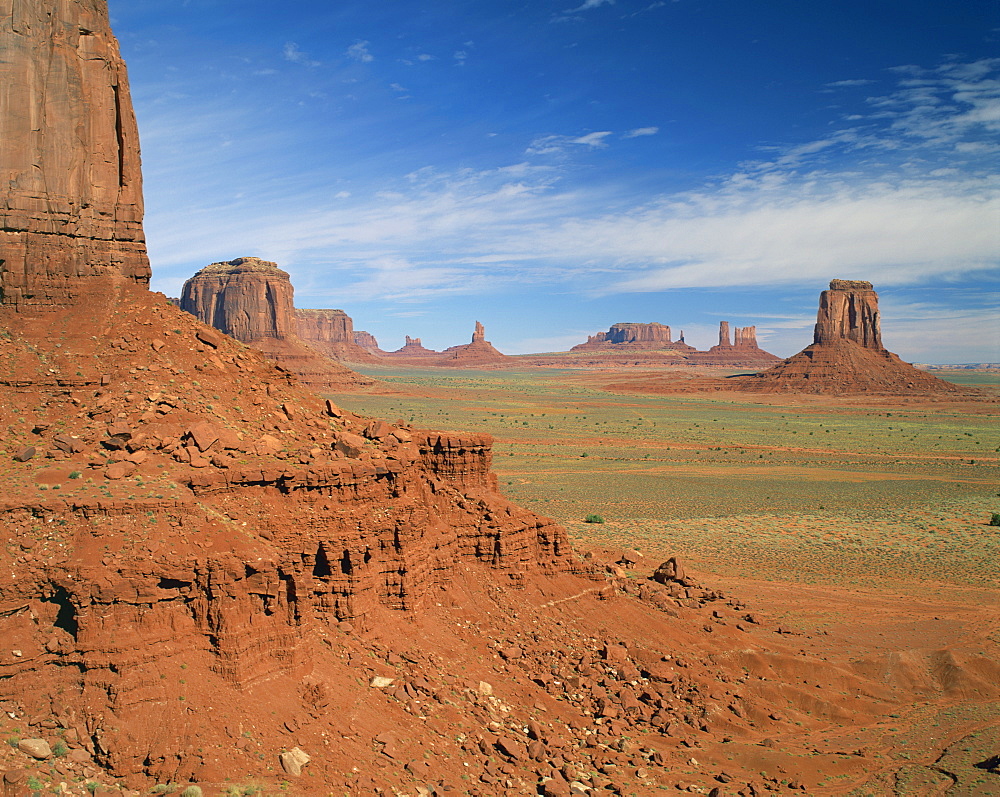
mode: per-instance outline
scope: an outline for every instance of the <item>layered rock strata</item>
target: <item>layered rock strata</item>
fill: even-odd
[[[279,708],[287,729],[306,721],[301,709],[319,710],[327,690],[340,695],[353,682],[328,640],[415,616],[467,567],[488,571],[499,588],[521,587],[530,576],[576,570],[563,529],[506,501],[497,491],[488,436],[425,431],[354,415],[321,398],[246,342],[310,377],[306,362],[327,362],[295,337],[291,284],[275,265],[249,257],[208,267],[185,285],[181,309],[145,288],[137,151],[126,83],[103,1],[71,0],[58,3],[15,3],[4,17],[3,166],[13,190],[7,207],[29,208],[44,227],[4,232],[4,300],[0,312],[0,413],[5,422],[0,519],[0,569],[18,576],[0,581],[0,707],[37,736],[57,727],[70,753],[59,772],[110,773],[136,789],[171,780],[216,780],[269,771],[276,754]],[[239,760],[251,733],[263,733],[269,759]],[[20,770],[0,776],[6,792],[22,793]],[[55,305],[59,314],[21,312],[27,307]],[[57,214],[72,216],[69,231],[53,221]],[[9,256],[12,233],[24,257]],[[324,376],[350,373],[331,362]],[[23,167],[31,160],[38,174],[26,179]],[[24,113],[36,117],[22,132]],[[7,131],[29,134],[10,141]],[[289,793],[319,793],[310,786]]]
[[[297,335],[318,351],[326,356],[341,362],[368,363],[379,361],[370,351],[356,342],[352,319],[341,309],[296,309],[294,313]]]
[[[869,281],[831,280],[829,289],[821,292],[813,343],[801,352],[764,372],[731,380],[734,389],[753,392],[799,392],[829,394],[873,393],[890,394],[962,392],[959,388],[905,363],[882,346],[878,297]]]
[[[121,284],[147,285],[151,276],[142,229],[143,206],[138,137],[125,68],[109,24],[104,0],[76,0],[60,4],[55,14],[51,2],[16,2],[0,14],[0,175],[0,304],[35,310],[58,309],[91,293],[116,290]]]
[[[372,384],[371,380],[356,374],[310,346],[297,335],[297,321],[294,308],[294,292],[288,273],[278,268],[275,263],[254,257],[242,257],[229,261],[210,264],[184,283],[179,306],[206,324],[264,353],[276,363],[296,373],[303,383],[318,389],[347,384]]]

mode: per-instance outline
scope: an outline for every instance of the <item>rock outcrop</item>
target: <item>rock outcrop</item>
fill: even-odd
[[[836,395],[862,393],[901,395],[908,394],[963,392],[957,386],[939,379],[904,362],[882,346],[878,297],[869,281],[831,280],[829,289],[821,293],[813,343],[801,352],[764,372],[749,376],[735,377],[728,381],[732,389],[753,392],[798,392]]]
[[[138,136],[124,64],[110,29],[105,0],[66,0],[54,14],[52,2],[15,2],[0,13],[0,179],[0,304],[33,309],[61,308],[87,294],[114,291],[125,284],[147,285],[151,276],[142,229],[143,206]]]
[[[878,307],[878,297],[870,282],[864,281],[832,280],[829,289],[821,293],[817,321],[814,331],[814,345],[831,346],[848,339],[864,348],[880,351],[884,350],[881,339],[880,319]]]
[[[317,389],[354,384],[361,385],[373,382],[346,368],[308,345],[296,335],[297,323],[294,308],[294,291],[288,274],[272,262],[253,257],[242,257],[229,261],[211,264],[202,269],[184,284],[179,306],[206,324],[264,353],[275,362],[298,375],[303,383]]]
[[[143,791],[157,782],[266,777],[284,744],[280,734],[322,718],[324,738],[348,716],[327,707],[355,689],[362,650],[376,656],[355,634],[389,626],[442,603],[444,589],[473,567],[501,594],[539,575],[585,570],[572,559],[564,529],[504,500],[491,473],[491,440],[488,436],[432,432],[357,416],[323,400],[241,341],[262,346],[269,357],[322,359],[293,337],[291,286],[274,264],[247,259],[212,265],[187,283],[182,301],[189,314],[146,289],[136,264],[145,262],[138,219],[125,211],[139,207],[138,166],[124,78],[102,0],[14,4],[3,17],[5,70],[12,52],[18,65],[0,90],[30,109],[50,108],[44,140],[65,142],[67,162],[36,146],[36,186],[60,186],[67,178],[106,189],[102,169],[74,171],[91,158],[116,175],[111,197],[85,209],[86,189],[64,197],[79,220],[109,212],[108,229],[78,223],[88,243],[51,227],[37,252],[34,234],[19,237],[29,266],[37,255],[54,269],[5,272],[5,305],[0,310],[0,415],[5,422],[0,497],[0,570],[18,575],[0,579],[0,723],[11,717],[41,741],[54,728],[71,755],[58,763],[60,773],[112,775]],[[290,794],[328,793],[335,751],[302,772],[317,771],[321,779]],[[1,166],[17,185],[23,144],[4,139]],[[117,115],[120,146],[115,150],[90,127]],[[21,312],[42,300],[62,305],[59,315]],[[24,791],[20,773],[0,775],[8,793]],[[361,695],[366,702],[396,713],[388,698]],[[34,196],[37,209],[63,202],[51,194]],[[118,209],[131,221],[116,227]]]
[[[337,361],[351,363],[369,363],[378,361],[373,352],[357,344],[352,319],[341,309],[295,309],[296,328],[298,336],[319,352]],[[377,351],[377,341],[375,347]]]

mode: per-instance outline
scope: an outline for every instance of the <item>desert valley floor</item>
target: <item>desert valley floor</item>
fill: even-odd
[[[643,580],[666,557],[679,556],[704,585],[736,595],[810,652],[854,660],[895,658],[898,677],[914,689],[914,698],[859,738],[843,739],[843,755],[812,783],[816,794],[1000,794],[1000,777],[977,765],[1000,753],[1000,701],[976,697],[959,665],[945,657],[932,664],[949,684],[944,702],[921,695],[921,651],[955,649],[1000,661],[1000,528],[988,526],[992,513],[1000,510],[997,471],[1000,437],[997,404],[900,398],[716,395],[655,395],[641,392],[645,375],[571,370],[462,371],[368,368],[380,385],[365,394],[337,394],[336,401],[356,412],[405,420],[418,426],[486,432],[496,437],[494,466],[503,492],[516,502],[565,525],[581,551],[596,549],[616,558],[624,550],[642,554],[628,576]],[[997,376],[953,371],[945,377],[964,386],[997,389]],[[881,758],[885,774],[859,780],[858,751]],[[598,515],[604,522],[584,522],[588,515]]]

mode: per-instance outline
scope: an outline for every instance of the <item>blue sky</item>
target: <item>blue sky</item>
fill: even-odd
[[[149,246],[156,289],[176,296],[184,280],[207,263],[250,254],[275,261],[292,275],[298,307],[341,307],[390,350],[408,334],[437,349],[467,341],[478,319],[495,345],[509,353],[563,350],[618,321],[659,321],[702,349],[714,343],[719,320],[756,325],[762,346],[784,357],[809,344],[819,293],[831,278],[869,279],[881,294],[885,344],[908,360],[926,362],[1000,361],[1000,11],[987,0],[841,0],[836,3],[728,0],[437,0],[261,2],[257,0],[109,0],[112,22],[129,67],[142,142]]]

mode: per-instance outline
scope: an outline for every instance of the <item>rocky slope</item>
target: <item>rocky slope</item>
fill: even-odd
[[[210,264],[184,283],[179,307],[214,328],[265,353],[273,361],[296,374],[303,383],[317,389],[353,384],[362,385],[372,384],[372,380],[355,373],[305,343],[297,334],[298,325],[294,308],[294,293],[289,275],[274,263],[253,257],[242,257],[230,261]]]

